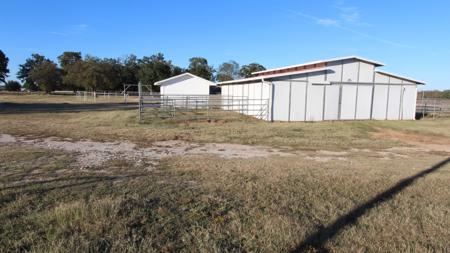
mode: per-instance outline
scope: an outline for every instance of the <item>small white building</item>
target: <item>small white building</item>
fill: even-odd
[[[160,86],[160,94],[163,95],[210,95],[210,86],[216,86],[216,84],[210,81],[192,74],[190,73],[184,73],[177,76],[172,77],[167,79],[156,82],[155,85]]]
[[[274,121],[310,121],[333,120],[415,120],[416,106],[417,86],[424,84],[424,82],[378,70],[384,64],[356,56],[347,57],[324,60],[262,71],[253,73],[253,77],[217,83],[221,86],[223,96],[247,98],[252,101],[259,100],[256,104],[249,103],[249,110],[242,110],[243,113],[267,120]]]

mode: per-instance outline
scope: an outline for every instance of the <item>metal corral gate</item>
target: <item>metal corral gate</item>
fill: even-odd
[[[150,117],[169,118],[204,119],[217,118],[229,116],[229,112],[235,112],[255,117],[255,118],[267,120],[269,113],[269,99],[250,99],[247,97],[212,95],[154,95],[141,95],[139,101],[139,119],[143,120]]]

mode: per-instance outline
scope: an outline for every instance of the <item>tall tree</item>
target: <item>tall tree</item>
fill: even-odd
[[[21,89],[21,85],[18,81],[12,80],[10,80],[5,83],[5,90],[8,91],[20,91]]]
[[[72,90],[76,90],[77,88],[77,84],[69,78],[66,78],[67,75],[71,68],[76,64],[81,61],[82,61],[82,57],[81,52],[78,52],[66,51],[58,57],[59,64],[62,68],[61,72],[63,77],[62,88]]]
[[[245,65],[241,67],[240,71],[240,75],[243,77],[248,78],[246,77],[251,77],[253,72],[262,71],[267,69],[262,65],[257,63],[250,63],[252,64]]]
[[[59,57],[58,55],[58,60],[60,65],[63,70],[67,67],[74,64],[79,61],[82,60],[81,52],[77,52],[68,51],[64,52]]]
[[[214,67],[208,65],[208,63],[207,59],[200,57],[194,57],[189,59],[190,63],[188,68],[188,72],[208,80],[213,80]]]
[[[172,76],[172,65],[170,61],[165,60],[164,56],[161,52],[156,54],[149,57],[144,57],[139,60],[139,64],[140,68],[138,73],[139,81],[143,84],[152,85],[152,90],[158,91],[159,87],[155,87],[154,84],[156,82],[168,78]]]
[[[216,80],[220,82],[238,79],[240,76],[239,64],[236,62],[232,60],[228,62],[222,63],[219,67],[216,78]]]
[[[46,60],[33,68],[30,73],[31,78],[38,86],[42,90],[48,93],[60,87],[62,80],[61,70],[60,70],[55,63],[49,60]]]
[[[173,66],[172,64],[172,74],[170,75],[174,76],[182,74],[186,72],[186,70],[178,66]]]
[[[121,73],[121,83],[124,84],[137,84],[139,80],[138,79],[138,75],[140,67],[139,65],[138,58],[134,55],[132,54],[127,56],[123,59],[121,61],[122,68]]]
[[[0,50],[0,82],[6,83],[6,77],[8,77],[9,70],[8,68],[8,64],[9,60],[6,56],[2,50]]]
[[[24,87],[30,90],[31,90],[35,91],[39,89],[38,85],[33,81],[30,75],[32,70],[37,66],[47,60],[44,56],[37,54],[32,54],[32,56],[26,60],[27,61],[23,64],[19,65],[19,70],[17,74],[17,78],[21,80],[24,84]]]

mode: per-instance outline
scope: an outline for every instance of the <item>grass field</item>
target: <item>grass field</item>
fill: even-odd
[[[0,97],[0,134],[10,134],[0,139],[0,251],[69,252],[75,251],[126,252],[276,252],[297,251],[326,252],[448,252],[450,233],[450,164],[444,162],[426,174],[414,177],[432,166],[448,160],[450,155],[450,119],[382,122],[368,121],[304,123],[271,123],[250,119],[206,121],[155,120],[142,125],[137,122],[137,111],[129,110],[95,111],[54,113],[50,112],[4,112],[1,102],[30,103],[65,103],[65,98],[52,96],[47,99],[28,97]],[[223,143],[223,152],[239,151],[244,147],[256,150],[275,150],[284,155],[227,158],[208,152],[205,147],[213,143]],[[206,152],[188,153],[190,147],[176,155],[152,156],[144,152],[161,142],[168,144],[195,143]],[[131,150],[143,155],[130,159],[119,150],[108,150],[115,145],[132,144]],[[80,166],[80,157],[88,161],[106,153],[109,158],[91,166]],[[19,141],[10,141],[12,135]]]

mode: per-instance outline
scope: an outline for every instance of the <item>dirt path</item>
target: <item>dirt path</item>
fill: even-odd
[[[77,153],[77,161],[80,167],[85,167],[98,166],[109,160],[116,159],[122,159],[131,160],[139,162],[143,159],[156,161],[166,157],[173,156],[205,154],[216,155],[224,159],[241,158],[245,159],[249,158],[275,156],[293,156],[294,154],[282,151],[278,149],[260,146],[253,146],[234,144],[227,144],[209,143],[205,144],[193,143],[175,140],[158,142],[152,143],[152,146],[147,148],[140,148],[135,144],[127,141],[119,142],[96,142],[87,140],[85,141],[75,141],[68,139],[61,140],[53,137],[40,139],[33,139],[21,137],[17,137],[6,134],[0,134],[0,145],[11,144],[27,145],[35,147],[60,150]]]
[[[411,145],[416,146],[421,149],[425,151],[433,151],[446,152],[450,153],[450,139],[446,137],[440,137],[429,135],[423,135],[398,131],[387,129],[382,128],[377,130],[373,135],[373,137],[393,140],[405,143]]]
[[[82,168],[94,167],[99,166],[108,161],[121,159],[138,163],[149,164],[150,167],[154,167],[161,159],[174,156],[195,155],[215,155],[224,159],[238,159],[265,158],[274,156],[289,157],[293,157],[325,163],[332,161],[348,161],[353,155],[357,154],[369,155],[375,159],[379,159],[408,158],[413,152],[426,152],[436,150],[450,153],[450,146],[443,141],[439,143],[429,143],[431,140],[421,140],[419,147],[391,147],[383,150],[355,149],[344,151],[331,151],[323,150],[307,151],[278,149],[264,146],[254,146],[237,144],[217,143],[194,143],[177,140],[164,141],[151,143],[150,147],[141,148],[135,144],[128,141],[106,142],[97,142],[89,140],[77,141],[70,139],[60,139],[55,137],[45,138],[18,137],[6,134],[0,134],[0,145],[21,145],[47,149],[62,150],[75,154],[76,162],[75,166]],[[374,137],[396,139],[412,144],[418,144],[417,138],[412,138],[410,134],[399,133],[390,130],[377,133]]]

